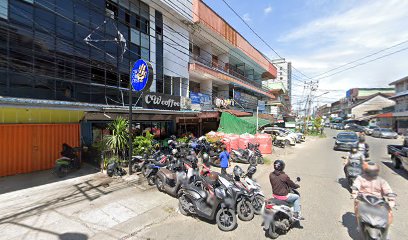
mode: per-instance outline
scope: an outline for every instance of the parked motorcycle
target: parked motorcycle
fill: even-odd
[[[256,160],[257,164],[264,164],[264,159],[262,154],[260,150],[259,149],[259,143],[254,144],[248,143],[248,148],[252,150],[254,152],[254,156]]]
[[[375,196],[360,193],[357,198],[358,204],[358,211],[359,215],[357,220],[361,230],[362,239],[367,240],[386,240],[389,226],[388,217],[389,206],[388,202],[388,198],[392,197],[396,197],[395,193],[388,194],[385,198],[379,198]]]
[[[61,158],[57,159],[55,163],[54,172],[57,176],[61,178],[66,176],[71,170],[80,168],[80,163],[81,149],[80,147],[76,147],[74,148],[64,143],[62,146],[61,156],[63,156]]]
[[[225,231],[232,231],[237,225],[237,221],[234,209],[234,201],[231,197],[227,195],[227,190],[218,180],[213,178],[211,183],[207,184],[211,191],[204,191],[203,189],[192,184],[182,186],[180,190],[179,205],[179,210],[184,215],[195,215],[210,220],[215,220],[220,230]],[[213,176],[219,176],[214,174],[216,173],[212,173]]]
[[[267,235],[273,239],[279,238],[279,235],[286,234],[293,226],[298,220],[294,218],[294,210],[292,205],[285,201],[274,198],[269,198],[271,199],[266,200],[263,208],[263,228]],[[298,191],[294,189],[291,189],[292,193],[300,195]],[[301,178],[297,177],[297,182],[299,182]]]
[[[251,164],[251,165],[255,165],[257,164],[257,160],[254,155],[254,151],[250,150],[252,149],[246,148],[248,149],[244,149],[232,150],[230,154],[230,157],[233,162]]]
[[[183,183],[186,183],[188,178],[187,179],[187,175],[182,169],[182,164],[180,160],[179,159],[173,168],[174,169],[160,168],[158,171],[155,182],[157,187],[159,191],[165,192],[172,196],[176,197],[179,196],[179,191]]]
[[[126,170],[123,169],[117,161],[111,161],[113,162],[109,162],[107,166],[107,174],[109,177],[116,176],[121,176],[126,175]]]
[[[245,221],[249,221],[253,219],[254,215],[254,209],[252,205],[252,200],[251,196],[247,190],[243,186],[239,184],[234,184],[236,183],[234,179],[232,179],[228,176],[224,175],[219,175],[219,179],[222,184],[227,190],[227,194],[231,196],[234,201],[234,203],[235,209],[240,220]]]
[[[287,141],[284,139],[275,138],[272,142],[273,146],[276,146],[281,148],[285,148],[287,144]]]
[[[243,183],[246,188],[253,196],[254,197],[251,197],[252,201],[252,205],[254,209],[254,213],[258,215],[262,214],[262,207],[265,200],[265,196],[262,191],[260,185],[253,179],[253,175],[254,175],[256,171],[256,167],[254,166],[249,166],[247,172],[244,176],[245,178],[243,182]]]

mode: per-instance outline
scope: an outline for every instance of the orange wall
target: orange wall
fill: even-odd
[[[200,0],[194,0],[193,5],[193,22],[200,22],[204,24],[219,34],[223,37],[234,46],[236,47],[265,69],[270,74],[269,78],[276,78],[277,74],[277,69],[256,49],[246,40],[239,34],[224,20],[219,16],[210,8]]]
[[[0,124],[0,176],[4,176],[49,169],[54,167],[55,160],[60,157],[60,152],[62,149],[62,144],[66,143],[71,146],[79,146],[80,140],[79,124]]]

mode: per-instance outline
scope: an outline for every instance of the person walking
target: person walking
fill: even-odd
[[[221,152],[219,156],[220,160],[221,174],[225,174],[227,173],[226,170],[229,166],[229,160],[230,156],[225,145],[222,146],[223,151]]]

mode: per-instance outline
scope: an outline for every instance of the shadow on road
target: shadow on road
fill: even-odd
[[[1,187],[0,194],[11,192],[38,186],[56,182],[87,175],[99,172],[97,168],[87,164],[83,164],[80,170],[74,171],[70,173],[64,178],[60,178],[53,174],[53,170],[38,171],[36,172],[11,176],[4,177],[0,178],[0,183]]]
[[[349,181],[345,178],[339,178],[338,181],[339,184],[345,189],[349,192],[350,192],[350,188],[348,182]]]
[[[382,161],[383,164],[393,171],[393,174],[397,174],[406,179],[407,181],[408,179],[408,172],[403,169],[395,169],[393,166],[392,162],[386,161]]]
[[[360,239],[359,234],[359,233],[357,230],[357,225],[354,213],[348,212],[342,216],[342,222],[343,226],[347,228],[350,238],[356,240]]]

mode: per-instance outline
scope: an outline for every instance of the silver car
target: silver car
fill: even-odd
[[[373,130],[372,135],[373,137],[386,138],[392,138],[396,139],[398,138],[398,134],[390,129],[384,128],[377,128]]]

